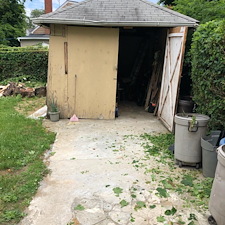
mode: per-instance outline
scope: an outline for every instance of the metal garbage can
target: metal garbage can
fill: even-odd
[[[225,145],[223,145],[218,148],[218,163],[216,168],[215,179],[214,179],[210,197],[209,206],[209,210],[213,217],[217,223],[217,225],[225,225],[225,202],[224,198],[225,188]]]
[[[214,178],[217,164],[217,151],[219,139],[220,137],[221,131],[217,130],[215,131],[211,131],[210,135],[205,136],[201,138],[202,156],[202,164],[203,174],[205,177],[209,177]]]
[[[194,104],[194,103],[191,98],[192,97],[184,96],[183,97],[182,96],[180,100],[179,98],[178,105],[178,111],[176,112],[181,113],[191,113],[193,112]]]
[[[201,137],[206,135],[207,124],[210,118],[208,116],[200,114],[192,113],[187,114],[183,113],[178,113],[175,117],[175,145],[174,154],[176,162],[178,163],[181,168],[184,165],[193,165],[197,167],[195,168],[199,168],[202,160],[201,143]]]

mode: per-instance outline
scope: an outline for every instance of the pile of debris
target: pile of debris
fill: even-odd
[[[0,97],[4,97],[13,95],[17,95],[19,94],[23,97],[33,97],[35,96],[42,97],[46,96],[46,87],[42,87],[34,88],[26,87],[25,84],[21,83],[10,82],[10,83],[5,86],[0,86]]]

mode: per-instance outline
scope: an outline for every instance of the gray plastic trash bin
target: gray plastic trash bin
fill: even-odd
[[[218,163],[216,169],[215,177],[212,188],[210,197],[209,206],[209,210],[216,221],[217,223],[217,225],[225,225],[225,202],[224,198],[225,188],[225,145],[223,145],[218,148]]]
[[[221,132],[222,131],[211,131],[210,135],[208,135],[204,137],[201,138],[202,156],[202,162],[203,174],[205,177],[209,177],[214,178],[217,164],[217,153],[216,149],[218,148],[217,144],[219,140]]]
[[[174,155],[176,160],[180,167],[182,167],[182,165],[192,165],[194,164],[198,169],[200,166],[200,164],[202,160],[201,143],[201,136],[205,136],[207,127],[206,127],[208,122],[210,118],[208,116],[200,114],[192,113],[188,114],[178,113],[175,117],[175,147],[174,151],[175,153]]]

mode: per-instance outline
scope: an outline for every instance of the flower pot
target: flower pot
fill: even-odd
[[[50,119],[52,122],[56,122],[60,120],[59,119],[60,112],[49,112]]]

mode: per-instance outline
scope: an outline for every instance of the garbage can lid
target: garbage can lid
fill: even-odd
[[[175,123],[177,124],[184,125],[188,125],[189,122],[192,121],[192,120],[194,116],[197,122],[198,120],[198,126],[206,126],[210,118],[206,115],[194,113],[177,113],[175,116]]]

